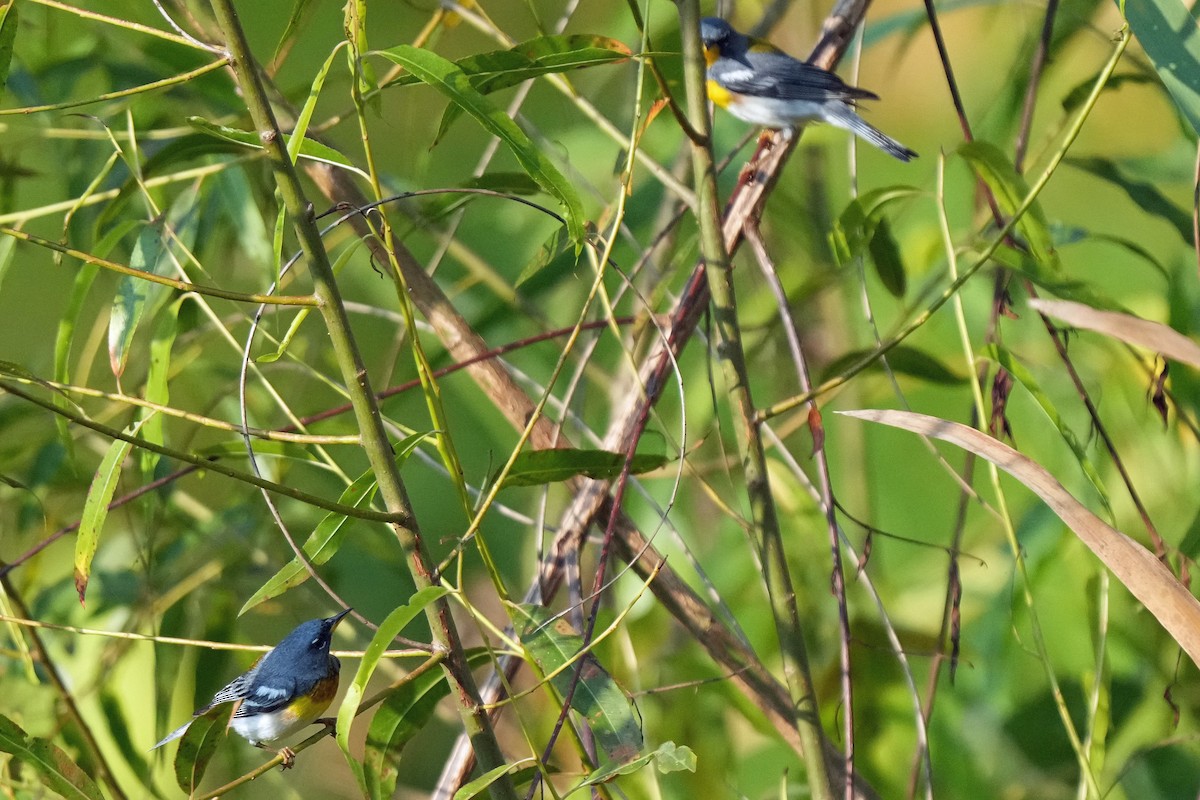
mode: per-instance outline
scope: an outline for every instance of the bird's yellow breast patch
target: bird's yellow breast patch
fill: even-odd
[[[293,719],[306,721],[316,719],[327,709],[337,692],[339,682],[337,674],[329,678],[320,680],[308,695],[299,697],[288,706],[287,713]]]
[[[726,108],[736,101],[736,96],[715,81],[710,79],[706,84],[708,98],[721,108]]]

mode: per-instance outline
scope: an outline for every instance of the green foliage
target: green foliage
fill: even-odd
[[[851,725],[862,797],[1011,797],[1194,798],[1200,789],[1194,583],[1200,540],[1196,355],[1200,314],[1193,217],[1200,60],[1194,15],[1177,0],[1128,3],[1129,27],[1101,0],[1058,5],[1040,62],[1042,9],[996,0],[936,4],[975,142],[964,142],[923,7],[873,8],[854,82],[881,96],[859,110],[923,157],[905,165],[863,146],[849,163],[843,131],[811,125],[780,172],[781,141],[737,179],[751,151],[734,152],[713,199],[690,168],[707,157],[687,106],[679,15],[694,6],[553,5],[237,4],[252,53],[229,66],[220,0],[165,21],[154,4],[117,1],[96,14],[68,4],[0,3],[0,695],[0,786],[9,797],[424,796],[434,791],[458,734],[466,730],[485,761],[440,786],[447,797],[510,797],[534,784],[549,797],[843,797],[843,786],[819,787],[800,751],[796,717],[822,725],[831,766]],[[378,628],[343,623],[334,642],[343,666],[335,743],[317,726],[296,735],[297,769],[283,773],[227,728],[230,704],[196,719],[176,745],[147,749],[258,656],[224,650],[272,644],[298,623],[349,606]],[[717,226],[742,246],[728,272],[696,270]],[[718,108],[711,142],[721,163],[748,128]],[[990,458],[1012,478],[952,448],[840,413],[912,427]],[[790,14],[768,36],[789,53],[805,54]],[[598,608],[592,642],[564,621]],[[486,687],[496,734],[469,703]],[[830,591],[838,537],[845,606]],[[1054,316],[1051,298],[1083,304],[1082,316]],[[713,306],[707,279],[729,275],[730,289]]]

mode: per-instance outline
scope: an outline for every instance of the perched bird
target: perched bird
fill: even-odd
[[[713,102],[744,121],[774,129],[792,130],[798,123],[822,121],[852,132],[901,161],[909,161],[918,154],[868,124],[854,109],[855,102],[862,99],[879,99],[874,93],[845,84],[837,75],[789,56],[768,43],[754,39],[737,31],[721,18],[706,18],[701,21],[700,34],[707,66],[707,94]]]
[[[336,695],[339,683],[340,661],[329,653],[333,629],[351,610],[347,609],[331,617],[307,621],[297,627],[275,647],[264,655],[246,672],[235,679],[218,692],[210,703],[194,712],[194,718],[223,703],[235,703],[229,726],[257,747],[271,750],[265,744],[285,737],[318,720]],[[189,721],[156,744],[154,749],[181,737],[193,722]],[[277,751],[284,758],[283,769],[290,768],[296,754],[286,746]]]

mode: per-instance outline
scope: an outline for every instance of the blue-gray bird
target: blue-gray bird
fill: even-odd
[[[331,703],[338,690],[340,661],[330,653],[332,631],[351,610],[347,609],[331,617],[307,621],[297,627],[275,647],[262,656],[249,670],[235,679],[217,693],[210,703],[194,712],[194,718],[223,703],[235,703],[229,726],[256,747],[271,749],[265,744],[288,736],[316,721]],[[156,744],[155,749],[182,736],[191,724],[190,720]],[[292,766],[295,754],[289,747],[283,747],[277,751],[284,758],[283,769]]]
[[[744,121],[774,129],[792,130],[800,123],[820,121],[848,130],[905,163],[918,156],[915,152],[870,125],[854,110],[857,100],[878,99],[875,94],[846,84],[835,74],[787,55],[772,45],[739,32],[721,18],[706,18],[701,21],[700,34],[707,66],[707,95],[714,103]]]

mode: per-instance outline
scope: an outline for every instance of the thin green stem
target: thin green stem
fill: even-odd
[[[699,3],[695,0],[679,0],[678,5],[683,47],[684,73],[689,116],[698,137],[691,146],[700,237],[700,248],[711,293],[717,345],[726,384],[738,415],[737,435],[754,529],[784,665],[785,675],[804,752],[809,787],[815,800],[829,800],[832,794],[824,757],[824,737],[804,639],[803,630],[782,542],[782,534],[767,471],[765,452],[750,391],[734,293],[731,262],[723,240],[704,79],[704,63],[699,46]]]
[[[134,268],[93,255],[18,229],[0,225],[0,234],[5,235],[43,247],[92,265],[114,272],[172,288],[181,291],[246,303],[285,306],[301,306],[312,307],[317,305],[317,299],[309,295],[296,296],[251,294],[237,292],[201,285],[156,274]]]
[[[392,522],[393,531],[407,558],[416,590],[432,585],[431,559],[411,511],[411,505],[397,467],[364,362],[353,337],[348,316],[313,213],[313,207],[305,195],[298,174],[287,153],[286,148],[232,0],[213,0],[212,7],[226,38],[238,83],[262,142],[267,151],[285,207],[292,218],[313,279],[314,289],[336,359],[346,384],[367,457],[377,477],[380,494],[389,510],[401,515],[402,521]],[[486,711],[481,708],[477,689],[447,603],[444,599],[426,608],[435,648],[445,653],[443,664],[462,719],[482,769],[489,770],[502,766],[505,762]],[[500,800],[515,800],[516,796],[510,779],[505,775],[489,786],[491,796]]]
[[[161,80],[125,89],[98,95],[78,100],[44,105],[4,109],[0,109],[0,116],[22,116],[36,113],[80,107],[105,101],[123,98],[184,83],[227,66],[228,60],[225,56],[202,67]]]
[[[29,393],[20,388],[12,381],[0,380],[0,390],[6,392],[50,411],[73,423],[90,429],[106,437],[128,442],[137,447],[217,473],[299,501],[320,508],[350,517],[372,521],[404,524],[409,516],[402,511],[379,512],[338,503],[228,466],[209,457],[156,444],[142,438],[95,421],[85,415],[63,407]]]

